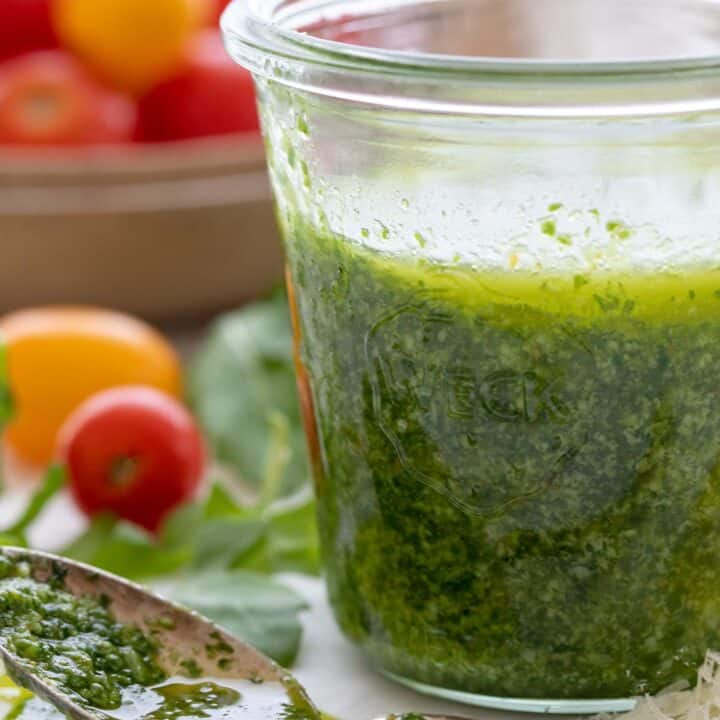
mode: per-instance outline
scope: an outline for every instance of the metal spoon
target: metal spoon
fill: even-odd
[[[88,597],[108,602],[111,613],[118,622],[136,626],[156,639],[159,648],[158,663],[168,676],[187,676],[187,663],[189,658],[200,674],[228,680],[250,680],[280,683],[293,689],[294,699],[315,708],[304,689],[288,672],[250,646],[240,641],[200,615],[156,595],[138,585],[93,567],[49,554],[17,548],[2,548],[0,553],[11,560],[25,562],[29,565],[31,577],[39,582],[45,582],[61,573],[64,577],[66,591],[77,597]],[[15,681],[52,705],[72,720],[96,720],[106,716],[95,713],[78,704],[55,685],[36,673],[33,665],[12,653],[0,642],[0,655],[8,673]],[[463,720],[444,716],[426,715],[425,720]],[[224,647],[223,663],[218,664],[217,647]]]

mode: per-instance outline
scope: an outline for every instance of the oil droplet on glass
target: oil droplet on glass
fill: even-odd
[[[377,219],[377,223],[380,229],[380,237],[384,240],[388,240],[390,237],[390,231],[388,227],[383,223]]]
[[[304,114],[299,114],[297,118],[296,125],[297,129],[301,134],[305,135],[309,135],[309,128],[308,124],[307,119]]]

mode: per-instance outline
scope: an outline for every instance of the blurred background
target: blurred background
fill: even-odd
[[[251,77],[226,56],[217,23],[228,0],[0,0],[0,313],[30,305],[80,303],[124,310],[165,326],[185,326],[267,293],[281,278],[281,257],[266,174]]]
[[[123,478],[124,491],[138,484],[138,496],[126,498],[130,507],[156,496],[164,519],[179,506],[206,497],[218,476],[245,501],[257,503],[267,468],[282,456],[282,470],[271,473],[281,495],[308,489],[309,476],[295,388],[290,321],[282,290],[282,261],[251,75],[228,58],[218,24],[229,0],[0,0],[0,526],[13,518],[56,461],[69,465],[59,446],[61,425],[82,403],[105,390],[131,385],[155,387],[190,414],[205,447],[206,462],[194,474],[188,490],[176,495],[157,478]],[[113,473],[95,479],[110,493],[98,507],[89,509],[78,500],[76,472],[66,472],[76,503],[51,515],[35,536],[40,545],[62,546],[55,536],[72,537],[93,517],[110,513],[144,530],[153,528],[112,503]],[[115,429],[105,434],[108,443],[119,435]],[[147,536],[148,547],[156,545],[157,537]],[[118,448],[123,457],[133,448]]]
[[[272,577],[281,571],[316,576],[320,568],[310,472],[296,388],[291,321],[282,282],[282,261],[251,75],[228,58],[218,24],[228,0],[0,0],[0,544],[46,549],[164,589],[289,666],[300,652],[302,597]],[[30,700],[4,677],[0,665],[0,718],[37,718]],[[216,588],[202,602],[181,596],[185,587]],[[321,583],[311,576],[311,591],[320,593]],[[279,599],[267,609],[267,592]]]

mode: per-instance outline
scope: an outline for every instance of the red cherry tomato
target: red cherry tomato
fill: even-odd
[[[175,508],[193,497],[199,485],[205,464],[205,450],[201,434],[192,416],[178,401],[153,388],[136,386],[125,386],[104,391],[91,397],[68,418],[59,435],[59,456],[66,464],[74,497],[81,509],[91,516],[103,512],[111,512],[152,532],[157,532],[166,516]]]
[[[51,0],[0,0],[0,59],[9,57],[34,50],[57,47],[57,40],[51,18]]]
[[[208,30],[198,34],[190,43],[182,69],[175,75],[159,85],[140,100],[139,140],[152,142],[178,140],[205,136],[258,131],[259,124],[256,106],[253,80],[249,72],[238,66],[227,54],[217,31]]]
[[[20,56],[0,65],[0,143],[30,145],[76,145],[125,142],[132,139],[137,123],[137,108],[131,100],[98,84],[76,59],[63,51],[41,51]]]

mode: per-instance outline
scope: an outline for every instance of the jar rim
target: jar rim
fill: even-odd
[[[686,57],[594,60],[515,58],[457,55],[368,47],[317,37],[298,28],[299,18],[348,14],[348,9],[399,8],[416,4],[419,0],[274,0],[232,0],[222,17],[221,24],[228,52],[254,74],[301,90],[367,105],[399,110],[449,114],[547,118],[629,117],[689,115],[720,112],[720,53]],[[447,0],[421,0],[437,4]]]

